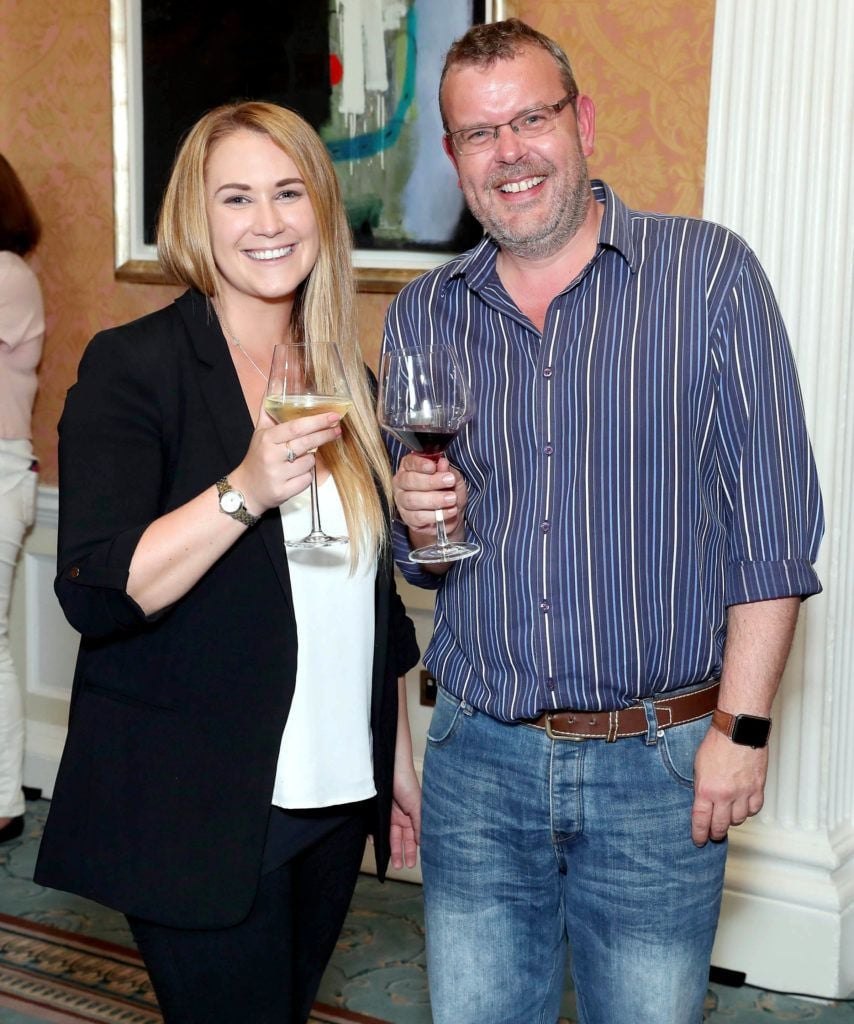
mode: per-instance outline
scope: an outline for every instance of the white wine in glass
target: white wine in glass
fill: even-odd
[[[381,363],[378,398],[378,418],[381,426],[412,451],[436,462],[443,456],[447,447],[474,414],[475,406],[473,397],[458,362],[450,348],[436,345],[385,352]],[[441,563],[465,559],[479,552],[479,546],[470,542],[448,540],[442,510],[435,510],[437,543],[411,551],[409,560],[420,563]]]
[[[302,417],[332,412],[337,413],[343,418],[353,405],[337,345],[331,342],[281,344],[275,347],[264,400],[264,409],[276,422],[286,422]],[[311,528],[309,534],[298,540],[286,541],[287,546],[299,549],[310,549],[348,543],[347,536],[333,537],[325,533],[321,527],[316,479],[316,469],[312,467],[310,486]]]
[[[332,412],[337,413],[343,418],[352,406],[352,399],[334,396],[306,395],[281,396],[266,394],[264,402],[264,408],[270,416],[278,422],[286,422],[300,417]]]

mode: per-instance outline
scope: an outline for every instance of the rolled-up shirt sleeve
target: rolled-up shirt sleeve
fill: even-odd
[[[748,252],[722,313],[718,328],[721,369],[718,402],[719,459],[729,547],[725,561],[725,605],[818,593],[822,588],[813,567],[824,530],[822,500],[793,355],[771,287],[753,252]]]

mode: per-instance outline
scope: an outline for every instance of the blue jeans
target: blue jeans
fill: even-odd
[[[694,755],[709,726],[708,718],[657,732],[651,708],[648,735],[617,740],[551,741],[542,729],[499,722],[440,691],[428,735],[424,777],[421,855],[426,916],[428,973],[434,1024],[555,1024],[558,1017],[569,943],[580,1024],[700,1024],[722,891],[726,843],[695,847],[690,836]]]

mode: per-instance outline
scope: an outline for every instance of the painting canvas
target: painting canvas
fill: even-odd
[[[495,5],[484,0],[332,0],[326,5],[260,0],[245,8],[214,0],[112,0],[124,6],[127,73],[128,204],[139,225],[129,230],[130,259],[154,259],[154,227],[160,202],[180,138],[203,112],[221,103],[245,99],[264,99],[297,109],[321,134],[334,161],[354,235],[357,265],[422,269],[474,243],[481,231],[465,209],[454,172],[441,147],[442,128],[436,96],[443,56],[451,42],[473,24],[496,16]],[[114,24],[114,63],[117,56]]]
[[[329,119],[321,128],[342,182],[357,247],[450,249],[456,252],[470,244],[477,229],[467,213],[452,168],[441,148],[442,129],[436,96],[440,69],[447,47],[473,23],[484,20],[483,4],[473,6],[471,0],[389,2],[385,0],[350,0],[330,16],[332,60],[332,101]]]

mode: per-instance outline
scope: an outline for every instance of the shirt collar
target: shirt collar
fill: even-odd
[[[595,199],[604,205],[598,243],[599,247],[606,247],[614,249],[622,255],[632,272],[637,272],[639,265],[638,254],[632,237],[631,226],[631,214],[628,208],[612,189],[605,182],[593,178],[591,186]]]
[[[457,259],[452,267],[446,283],[459,278],[464,279],[470,288],[477,292],[484,287],[494,272],[498,251],[498,247],[490,235],[485,235],[480,242]]]
[[[631,234],[630,211],[613,190],[605,182],[594,178],[591,183],[594,198],[604,206],[598,242],[598,247],[614,249],[622,255],[632,272],[636,272],[638,268],[637,252]],[[450,272],[446,280],[446,284],[457,278],[465,279],[471,290],[478,291],[485,286],[494,273],[498,247],[492,238],[487,235],[474,247],[456,259],[449,267]]]

